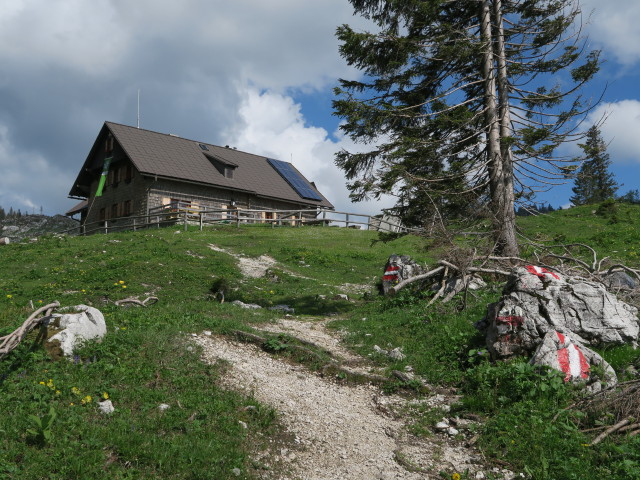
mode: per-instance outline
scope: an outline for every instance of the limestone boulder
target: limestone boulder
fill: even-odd
[[[554,330],[547,333],[530,360],[530,364],[547,366],[563,373],[565,382],[581,383],[585,382],[591,385],[591,390],[597,390],[602,382],[608,387],[614,386],[617,382],[617,377],[612,367],[597,353],[568,336]],[[592,371],[592,366],[598,366],[604,374],[604,378],[594,378]]]
[[[84,342],[90,340],[100,340],[105,336],[107,331],[104,317],[102,313],[95,308],[84,305],[79,305],[68,309],[75,313],[52,314],[52,319],[47,326],[49,332],[47,343],[52,349],[59,348],[64,356],[72,356],[75,349]]]
[[[392,254],[389,258],[385,266],[382,281],[383,293],[386,295],[390,289],[402,281],[425,272],[424,268],[418,264],[409,256]]]
[[[547,333],[554,331],[570,336],[583,345],[595,345],[636,344],[640,328],[636,308],[619,300],[602,285],[579,277],[565,277],[557,273],[535,266],[527,266],[513,271],[498,302],[489,305],[484,321],[487,347],[494,358],[502,358],[514,355],[531,354],[542,342]]]

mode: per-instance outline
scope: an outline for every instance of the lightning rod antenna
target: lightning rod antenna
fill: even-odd
[[[137,96],[137,127],[139,130],[140,126],[140,89],[138,89]]]

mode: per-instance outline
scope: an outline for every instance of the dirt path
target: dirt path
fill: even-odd
[[[252,395],[259,401],[272,406],[280,412],[284,425],[295,438],[294,446],[271,453],[275,460],[287,465],[292,473],[281,476],[281,480],[335,480],[339,479],[362,480],[420,479],[439,478],[438,472],[462,472],[468,469],[478,478],[485,478],[478,455],[471,449],[463,446],[464,439],[451,437],[445,434],[436,434],[426,439],[410,436],[399,411],[408,406],[408,400],[397,396],[384,395],[378,388],[370,385],[350,386],[321,377],[302,366],[292,365],[271,356],[254,345],[236,342],[226,338],[201,335],[195,339],[204,349],[204,360],[214,363],[223,360],[232,364],[225,378],[226,386]],[[325,328],[327,321],[302,321],[284,318],[277,323],[262,326],[264,331],[285,333],[318,344],[348,364],[367,369],[366,360],[356,356],[341,346],[338,334]],[[423,401],[431,404],[446,403],[447,399],[441,396],[435,396]]]

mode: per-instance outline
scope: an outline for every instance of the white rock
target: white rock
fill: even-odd
[[[374,345],[373,349],[375,353],[384,354],[382,355],[387,355],[388,353],[388,351],[383,349],[377,345]]]
[[[453,436],[457,435],[459,432],[456,428],[452,427],[449,427],[447,430],[448,435]]]
[[[400,347],[396,347],[388,353],[389,357],[395,360],[402,360],[406,357],[402,352]]]
[[[162,412],[170,408],[170,405],[163,403],[158,406],[158,409]]]
[[[100,412],[106,414],[112,414],[115,409],[113,405],[111,400],[106,400],[98,403],[98,407]]]
[[[238,421],[238,422],[243,429],[248,429],[248,424],[243,421]]]
[[[232,469],[232,471],[233,475],[238,476],[242,475],[241,474],[241,470],[237,468],[236,468]]]
[[[212,332],[207,330],[205,330],[204,332],[203,330],[203,335],[207,336],[211,336],[212,334]]]
[[[435,427],[438,430],[446,430],[450,427],[447,421],[441,421],[436,424]]]
[[[99,339],[103,338],[107,331],[105,320],[101,312],[95,308],[84,305],[79,305],[72,308],[80,313],[58,314],[53,314],[54,320],[49,324],[49,328],[61,330],[46,341],[51,342],[58,341],[65,356],[72,356],[75,348],[85,341]],[[53,327],[52,324],[56,324],[60,327]]]

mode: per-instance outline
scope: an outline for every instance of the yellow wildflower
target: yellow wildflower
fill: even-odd
[[[7,296],[6,296],[9,300],[10,298],[11,300],[12,296],[11,294],[7,294]]]
[[[452,477],[451,475],[452,480],[459,480],[461,479],[461,475],[460,474],[456,472],[457,473],[452,474]]]
[[[122,285],[122,288],[125,289],[128,287],[126,285]]]
[[[61,393],[61,391],[60,390],[56,390],[55,393],[56,395],[60,395]]]
[[[109,394],[107,392],[103,392],[102,397],[102,398],[106,400],[107,399],[109,399]]]
[[[121,285],[123,285],[125,282],[126,281],[120,280],[118,283]]]
[[[72,387],[71,392],[76,395],[80,395],[81,394],[80,390],[76,387]]]
[[[87,404],[92,402],[92,397],[88,395],[81,400],[82,405]]]
[[[74,403],[72,402],[68,405],[70,406],[74,406]]]
[[[39,384],[41,385],[45,385],[45,382],[44,381],[40,381]]]

